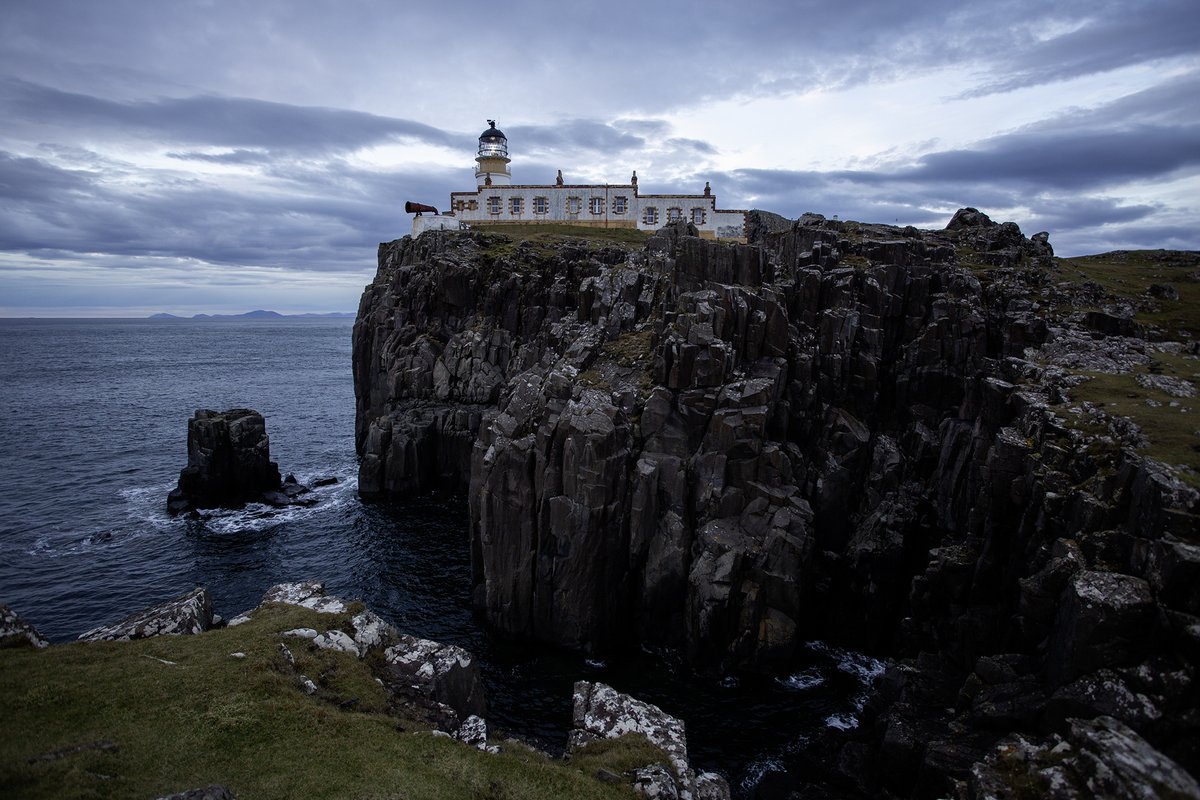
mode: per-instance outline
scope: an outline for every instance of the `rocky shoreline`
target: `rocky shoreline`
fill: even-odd
[[[378,274],[362,297],[353,342],[361,495],[379,499],[432,490],[468,491],[475,606],[497,632],[597,653],[634,646],[678,653],[700,670],[782,670],[805,641],[820,638],[895,658],[855,735],[833,743],[799,784],[837,796],[996,796],[996,779],[1035,788],[1045,796],[1122,796],[1084,767],[1135,749],[1149,765],[1170,758],[1194,775],[1200,772],[1200,716],[1194,658],[1200,644],[1200,533],[1196,471],[1145,457],[1146,436],[1128,417],[1078,397],[1097,376],[1131,374],[1153,384],[1163,363],[1183,363],[1183,377],[1161,376],[1186,396],[1196,369],[1192,333],[1138,323],[1130,306],[1095,284],[1066,281],[1044,233],[1027,239],[1015,225],[963,208],[942,232],[833,221],[810,215],[793,223],[752,215],[752,245],[734,247],[701,240],[684,223],[665,228],[639,249],[580,239],[549,241],[477,232],[435,232],[380,245]],[[1081,755],[1057,773],[1035,754],[1065,749]],[[1030,755],[1017,765],[999,756],[1016,748]],[[1146,298],[1160,307],[1169,290]]]

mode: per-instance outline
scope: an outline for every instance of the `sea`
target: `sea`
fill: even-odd
[[[882,663],[858,653],[811,641],[787,674],[721,679],[702,677],[670,658],[639,652],[597,660],[552,648],[511,643],[495,637],[471,611],[466,497],[421,497],[398,503],[364,503],[357,498],[350,318],[284,318],[268,320],[0,319],[0,603],[5,603],[56,643],[70,642],[84,632],[202,585],[210,589],[216,610],[227,619],[255,606],[268,586],[284,581],[321,580],[332,594],[361,600],[406,633],[456,644],[472,651],[483,667],[490,725],[561,752],[570,726],[572,685],[577,680],[603,681],[685,720],[692,766],[724,774],[738,798],[753,798],[766,777],[798,767],[811,745],[832,730],[854,727]],[[187,459],[187,421],[197,409],[220,409],[253,408],[265,416],[273,460],[303,483],[334,476],[338,482],[316,490],[316,506],[280,510],[257,506],[192,518],[167,516],[166,499]]]

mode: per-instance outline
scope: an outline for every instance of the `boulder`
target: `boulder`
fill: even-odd
[[[187,593],[129,616],[115,623],[93,629],[79,636],[80,641],[131,640],[164,635],[184,635],[201,633],[212,627],[213,613],[210,595],[206,588],[200,587]]]
[[[482,717],[475,715],[469,715],[461,724],[455,734],[455,738],[464,743],[482,750],[487,749],[487,723]]]
[[[946,226],[946,230],[957,230],[965,228],[992,227],[997,225],[988,215],[971,206],[957,210]]]
[[[268,589],[259,604],[276,603],[307,608],[323,613],[337,614],[347,612],[348,605],[340,598],[327,595],[324,584],[316,581],[297,582],[277,584]]]
[[[453,710],[460,723],[473,715],[482,717],[485,710],[484,692],[479,667],[469,652],[457,646],[400,634],[397,643],[384,651],[384,682],[393,692],[425,704],[443,704]]]
[[[1103,667],[1116,667],[1131,663],[1143,654],[1146,645],[1155,632],[1157,610],[1147,582],[1140,578],[1113,572],[1084,570],[1074,574],[1063,592],[1053,630],[1046,665],[1046,674],[1052,684],[1058,685]]]
[[[353,638],[341,630],[330,630],[320,634],[312,640],[314,646],[320,649],[351,653],[357,656],[360,655],[359,647]]]
[[[674,776],[669,768],[660,764],[654,764],[634,770],[633,778],[633,787],[635,791],[650,800],[680,800],[681,795]]]
[[[49,641],[37,631],[34,627],[23,620],[6,605],[0,604],[0,648],[6,647],[27,645],[37,648],[44,648],[49,646]]]

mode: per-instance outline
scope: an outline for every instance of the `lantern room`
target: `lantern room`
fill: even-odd
[[[511,185],[511,175],[508,165],[510,161],[508,154],[507,139],[503,132],[496,128],[495,120],[487,120],[489,128],[480,135],[477,159],[476,176],[478,186]]]

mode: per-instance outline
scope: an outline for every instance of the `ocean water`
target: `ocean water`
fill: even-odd
[[[514,644],[494,639],[471,613],[465,498],[421,498],[398,504],[363,504],[356,495],[349,319],[289,319],[266,321],[0,320],[0,603],[6,603],[56,643],[202,584],[210,589],[217,612],[228,618],[254,606],[272,583],[308,579],[324,580],[330,593],[362,600],[405,632],[458,644],[474,652],[484,668],[491,725],[561,749],[570,725],[571,684],[578,679],[599,680],[660,706],[686,722],[693,766],[724,773],[739,797],[750,797],[764,774],[788,768],[809,743],[831,729],[853,727],[879,663],[861,655],[813,642],[790,674],[720,681],[697,677],[679,665],[640,652],[600,662],[550,648]],[[273,459],[302,482],[333,475],[339,483],[316,490],[321,502],[313,508],[276,510],[255,506],[196,519],[168,517],[164,502],[186,460],[186,423],[196,408],[225,409],[253,407],[265,415]]]

